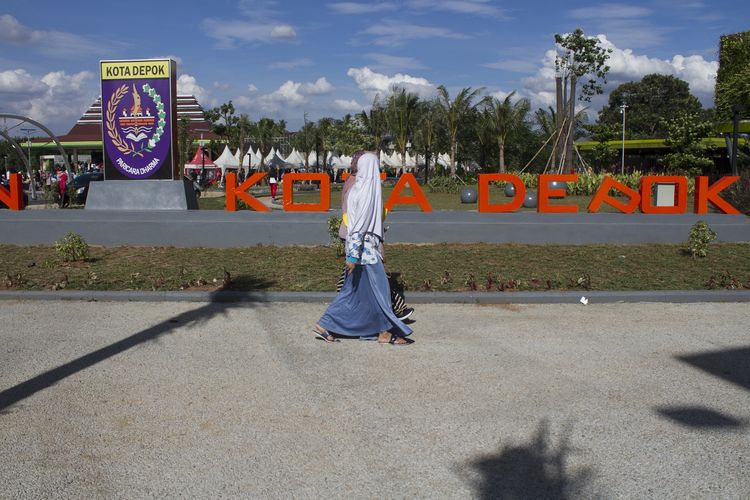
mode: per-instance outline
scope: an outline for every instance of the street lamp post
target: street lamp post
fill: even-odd
[[[628,107],[625,103],[620,105],[620,111],[622,115],[622,134],[621,157],[621,174],[624,175],[625,153],[625,114]]]

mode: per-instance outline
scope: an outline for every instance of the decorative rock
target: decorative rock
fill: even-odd
[[[516,192],[515,187],[513,183],[509,182],[505,184],[504,191],[506,197],[514,197]]]
[[[466,204],[471,203],[476,203],[478,195],[476,189],[471,187],[467,187],[462,189],[460,196],[461,202]]]
[[[523,202],[523,207],[528,208],[535,208],[537,205],[537,194],[534,192],[527,192]]]
[[[561,181],[549,181],[548,184],[548,188],[551,189],[560,189],[565,190],[566,193],[567,191],[567,182]],[[552,196],[549,198],[562,198],[562,196]]]

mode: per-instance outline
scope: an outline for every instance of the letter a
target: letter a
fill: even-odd
[[[638,206],[640,200],[640,196],[638,192],[617,181],[610,176],[606,176],[588,206],[588,212],[594,213],[599,212],[601,205],[605,203],[613,207],[623,213],[629,214],[634,212]],[[611,188],[619,191],[629,197],[629,202],[623,203],[613,196],[608,195]]]
[[[418,204],[423,212],[432,212],[432,207],[421,189],[414,175],[409,173],[402,174],[385,204],[384,207],[388,212],[392,211],[393,207],[400,204]],[[414,194],[410,196],[400,194],[408,184]]]

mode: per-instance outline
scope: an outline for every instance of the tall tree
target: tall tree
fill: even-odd
[[[371,141],[369,145],[372,150],[378,150],[381,146],[383,139],[387,133],[387,126],[385,112],[385,107],[377,94],[373,101],[371,108],[368,112],[364,110],[357,115],[365,130],[371,137]]]
[[[741,117],[750,117],[750,30],[744,32],[722,36],[720,40],[719,57],[719,68],[717,74],[715,93],[716,106],[719,119],[726,120],[732,119],[734,106],[741,106],[737,109]]]
[[[448,129],[450,140],[450,173],[452,177],[456,177],[456,167],[457,137],[461,126],[463,125],[471,111],[475,109],[478,103],[473,102],[476,97],[482,92],[482,88],[473,89],[470,87],[463,88],[451,101],[448,91],[445,86],[441,85],[438,88],[438,102],[441,106]]]
[[[410,142],[414,126],[416,121],[419,102],[419,98],[416,94],[408,92],[402,88],[395,88],[388,100],[386,110],[387,121],[389,129],[393,134],[393,138],[397,149],[400,153],[402,158],[402,172],[405,166],[407,146]]]
[[[419,102],[418,117],[414,135],[415,141],[415,147],[419,151],[424,151],[425,169],[425,182],[428,182],[431,158],[438,132],[439,124],[439,106],[437,102],[433,100]]]
[[[191,147],[189,124],[190,126],[190,118],[187,116],[182,116],[178,121],[178,137],[179,165],[181,174],[184,174],[184,166],[190,158],[190,145]]]
[[[644,76],[639,82],[628,82],[620,85],[610,93],[608,103],[599,113],[599,124],[621,125],[622,119],[619,107],[623,104],[627,105],[626,114],[626,125],[628,136],[635,139],[648,138],[665,138],[667,131],[664,125],[680,115],[699,113],[702,107],[698,99],[690,93],[689,83],[670,75],[651,74]]]
[[[283,133],[283,123],[277,124],[273,119],[267,118],[261,118],[259,121],[253,124],[250,130],[250,137],[257,145],[261,152],[261,163],[259,169],[264,171],[264,162],[265,158],[270,152],[277,137]]]
[[[530,101],[524,98],[512,103],[512,99],[515,94],[515,90],[506,96],[502,101],[494,97],[489,97],[485,99],[486,110],[488,114],[489,124],[498,148],[498,154],[499,172],[506,172],[505,155],[505,147],[508,134],[519,127],[523,126],[530,109]]]
[[[561,141],[563,154],[559,154],[563,166],[571,166],[573,158],[573,149],[576,96],[581,101],[590,102],[592,97],[603,93],[603,86],[606,82],[606,76],[610,68],[606,63],[612,50],[603,48],[598,38],[586,36],[581,28],[577,28],[573,33],[565,34],[555,34],[555,40],[558,50],[555,62],[556,66],[558,87],[562,83],[562,93],[563,113],[557,113],[557,132],[565,139]],[[585,78],[589,78],[578,89],[578,81]],[[558,111],[561,108],[558,101]]]
[[[668,122],[666,122],[667,136],[665,143],[672,150],[661,159],[669,171],[677,175],[695,176],[704,174],[705,170],[709,169],[714,165],[712,160],[708,157],[706,148],[702,143],[702,139],[710,134],[712,127],[710,122],[701,120],[698,113],[685,113],[677,116]]]

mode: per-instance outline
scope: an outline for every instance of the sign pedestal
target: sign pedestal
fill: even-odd
[[[85,208],[87,210],[191,210],[198,209],[197,199],[195,193],[193,183],[186,179],[180,181],[158,180],[119,180],[90,183]]]

